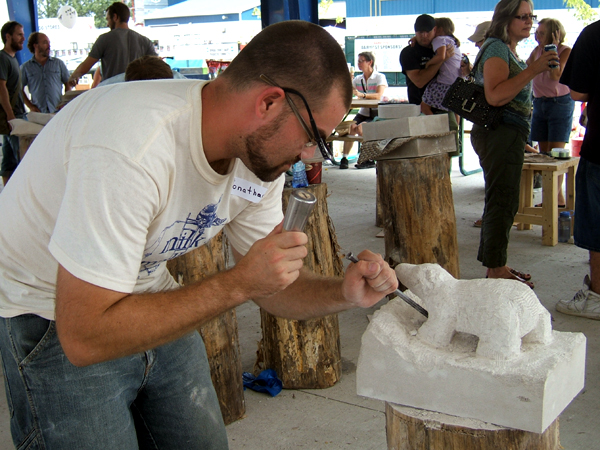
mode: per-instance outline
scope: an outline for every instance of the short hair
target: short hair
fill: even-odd
[[[363,57],[368,61],[373,63],[372,65],[374,68],[375,62],[375,57],[373,53],[371,52],[365,51],[367,52],[362,52],[358,54],[358,57],[362,56]]]
[[[338,89],[345,106],[349,108],[352,96],[352,85],[344,52],[332,36],[322,27],[305,21],[291,20],[276,23],[265,28],[252,39],[231,62],[227,69],[218,77],[226,78],[232,89],[241,92],[262,83],[260,75],[265,74],[280,86],[295,89],[303,95],[312,108],[319,109],[323,107],[325,101],[334,89]]]
[[[453,33],[455,32],[455,27],[451,19],[446,17],[442,17],[440,18],[435,18],[435,26],[438,31],[441,29],[444,35],[451,37],[455,42],[457,47],[460,47],[460,41],[455,37]]]
[[[497,38],[501,40],[506,44],[510,44],[510,38],[508,34],[508,26],[518,13],[518,11],[523,1],[528,2],[533,12],[533,2],[530,0],[500,0],[496,5],[490,27],[486,34],[486,38],[491,37]]]
[[[147,80],[164,79],[173,78],[173,73],[171,67],[159,57],[154,55],[145,55],[129,63],[125,72],[125,81]]]
[[[18,22],[14,21],[10,21],[10,22],[5,23],[2,27],[0,31],[2,34],[2,41],[5,45],[7,41],[6,35],[8,34],[12,35],[17,27],[24,27]]]
[[[566,32],[564,27],[561,22],[556,19],[549,18],[545,18],[539,21],[538,26],[544,24],[546,28],[547,32],[547,36],[549,37],[549,42],[546,43],[546,45],[553,42],[554,33],[558,32],[559,36],[559,44],[563,43],[566,36]]]
[[[130,11],[128,7],[122,2],[114,2],[108,7],[106,11],[109,15],[111,17],[116,14],[118,17],[121,23],[128,23],[130,16]]]
[[[32,54],[36,51],[35,50],[34,45],[38,43],[40,35],[44,34],[43,33],[37,32],[32,32],[28,38],[27,47]]]

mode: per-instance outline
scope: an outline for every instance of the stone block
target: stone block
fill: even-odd
[[[465,418],[475,419],[506,427],[541,433],[552,423],[584,386],[586,339],[583,334],[552,331],[552,339],[549,345],[523,342],[520,355],[509,360],[502,360],[476,357],[478,338],[473,335],[457,332],[449,345],[442,349],[433,347],[418,338],[418,330],[427,319],[400,300],[394,299],[377,311],[363,336],[357,371],[357,391],[359,395],[389,402]],[[415,295],[406,291],[417,303],[422,301]]]
[[[418,157],[454,152],[456,151],[456,138],[454,134],[435,137],[420,137],[401,144],[388,153],[377,157],[376,160],[383,160]]]
[[[420,105],[410,104],[402,103],[404,104],[380,104],[378,107],[378,114],[379,118],[384,119],[395,119],[407,117],[414,117],[419,116],[421,112]]]
[[[389,139],[400,137],[420,136],[438,134],[444,133],[449,131],[448,117],[446,113],[438,115],[434,115],[411,117],[406,117],[397,119],[379,120],[362,124],[363,134],[364,141]]]

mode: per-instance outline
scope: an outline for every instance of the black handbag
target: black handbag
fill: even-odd
[[[497,107],[489,105],[485,97],[484,88],[476,84],[474,80],[475,71],[481,55],[479,54],[471,72],[466,79],[460,77],[451,85],[442,102],[442,105],[449,110],[476,124],[484,127],[493,129],[500,123],[505,106]]]

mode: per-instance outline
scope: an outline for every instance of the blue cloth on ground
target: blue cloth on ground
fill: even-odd
[[[244,388],[248,388],[257,392],[267,393],[274,397],[280,393],[282,389],[282,382],[278,377],[274,369],[267,369],[263,371],[256,377],[252,374],[248,372],[243,372],[243,382]]]

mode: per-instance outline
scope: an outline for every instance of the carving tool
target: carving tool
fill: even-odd
[[[393,293],[396,295],[420,313],[426,317],[428,317],[428,311],[426,310],[420,305],[414,301],[397,288]],[[358,263],[359,261],[352,252],[345,253],[345,258],[354,263]]]

